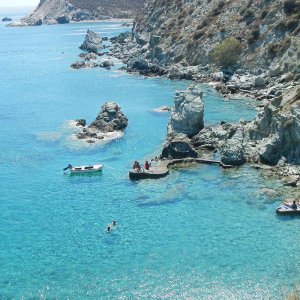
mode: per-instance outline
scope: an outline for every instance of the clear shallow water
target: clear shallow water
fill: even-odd
[[[155,299],[281,299],[298,284],[300,266],[298,261],[299,219],[283,219],[275,217],[274,210],[280,200],[278,196],[266,193],[264,188],[277,186],[277,182],[264,182],[258,172],[246,167],[239,170],[222,170],[214,166],[199,166],[188,169],[173,170],[170,176],[158,181],[129,182],[127,172],[133,160],[151,157],[158,153],[165,136],[168,115],[151,113],[151,109],[164,105],[171,105],[175,90],[185,88],[188,83],[158,79],[145,79],[116,71],[92,70],[71,71],[69,65],[76,60],[85,30],[89,28],[110,36],[125,30],[118,24],[99,23],[29,28],[6,28],[0,24],[0,138],[1,142],[0,163],[0,298],[39,298]],[[94,119],[102,103],[111,99],[120,103],[130,122],[124,138],[101,147],[75,148],[68,143],[65,120],[85,117],[89,122]],[[250,102],[224,101],[207,88],[205,98],[205,118],[208,123],[246,119],[254,115]],[[62,168],[70,163],[79,164],[103,162],[105,166],[102,176],[63,176]],[[103,233],[105,228],[112,219],[118,220],[117,229],[109,235]]]

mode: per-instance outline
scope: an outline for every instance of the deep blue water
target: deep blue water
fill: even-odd
[[[258,172],[246,166],[238,170],[223,170],[215,166],[200,165],[189,169],[174,169],[169,176],[158,181],[131,182],[128,178],[128,170],[136,158],[142,161],[159,153],[165,134],[169,115],[152,113],[151,109],[164,105],[171,105],[176,90],[185,88],[189,83],[156,78],[148,79],[114,70],[108,71],[99,69],[74,71],[70,67],[80,52],[78,48],[88,27],[109,38],[125,29],[116,23],[77,24],[20,28],[0,27],[0,235],[0,299],[22,298],[93,299],[282,299],[298,285],[300,265],[298,257],[299,231],[299,219],[278,218],[273,211],[282,199],[276,194],[266,193],[265,188],[276,188],[279,183],[265,180]],[[118,102],[129,119],[129,125],[123,138],[100,147],[82,147],[70,142],[66,121],[71,119],[86,118],[89,122],[94,119],[103,103],[109,100]],[[206,86],[205,91],[205,119],[207,123],[248,119],[255,114],[251,102],[223,100]],[[94,176],[65,176],[61,170],[69,163],[78,164],[104,163],[103,174]],[[119,224],[112,234],[104,234],[104,229],[114,218]]]

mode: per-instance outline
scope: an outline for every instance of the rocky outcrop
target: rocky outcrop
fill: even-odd
[[[201,90],[197,87],[191,86],[187,91],[177,92],[174,101],[175,105],[171,115],[170,121],[168,127],[168,135],[184,134],[190,137],[194,136],[197,133],[204,128],[204,123],[203,119],[204,113],[204,105],[202,99],[203,94]]]
[[[86,69],[95,68],[99,66],[97,63],[89,61],[78,61],[76,62],[72,64],[71,63],[71,68],[74,69]]]
[[[108,102],[103,105],[101,111],[96,118],[91,124],[90,127],[94,127],[98,129],[102,132],[109,132],[119,130],[117,131],[123,130],[127,127],[128,123],[128,120],[122,112],[120,106],[116,103],[112,102]]]
[[[80,0],[40,0],[40,3],[33,13],[25,17],[18,22],[12,23],[8,26],[32,26],[44,24],[65,24],[70,22],[74,22],[90,20],[101,20],[113,18],[132,18],[137,11],[141,9],[144,3],[144,0],[90,0],[86,1]]]
[[[76,121],[76,126],[82,126],[81,130],[76,134],[77,139],[83,140],[89,143],[94,143],[97,141],[101,141],[110,140],[115,138],[119,138],[124,130],[128,124],[128,120],[122,112],[120,107],[117,103],[111,102],[107,102],[102,106],[101,110],[95,120],[87,127],[84,119],[80,119]]]
[[[203,119],[204,115],[204,106],[202,100],[203,93],[198,86],[191,85],[186,91],[177,92],[174,99],[174,105],[168,126],[167,138],[162,153],[162,158],[174,159],[191,157],[196,158],[198,155],[193,146],[190,139],[204,127],[204,123]]]
[[[83,43],[80,47],[82,50],[94,53],[97,53],[103,49],[102,39],[101,38],[98,33],[94,32],[95,31],[88,30]]]
[[[300,85],[285,91],[282,96],[279,96],[267,103],[261,108],[254,120],[250,122],[242,121],[237,124],[224,124],[214,127],[204,129],[192,138],[192,142],[195,147],[200,147],[206,145],[211,145],[212,147],[220,150],[222,161],[227,164],[238,165],[248,162],[253,163],[261,163],[275,166],[283,163],[300,163]]]
[[[12,20],[12,19],[8,17],[4,17],[3,19],[2,17],[2,22],[11,22]]]
[[[168,141],[164,146],[161,156],[161,158],[172,159],[189,158],[194,158],[199,157],[197,153],[194,149],[190,142],[186,137],[182,136],[181,138],[177,137],[173,140]]]

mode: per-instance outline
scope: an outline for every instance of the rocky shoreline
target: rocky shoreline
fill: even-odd
[[[285,91],[283,95],[278,96],[264,106],[260,108],[255,118],[251,121],[241,121],[235,124],[222,122],[216,126],[205,126],[203,121],[204,111],[204,105],[202,99],[202,92],[198,85],[191,84],[188,90],[177,93],[174,100],[175,106],[172,111],[168,127],[168,132],[161,159],[176,159],[190,157],[196,158],[201,157],[212,159],[217,155],[221,158],[221,162],[226,165],[240,166],[246,163],[271,175],[281,178],[284,185],[296,187],[300,185],[300,104],[300,87],[295,87]]]
[[[133,33],[125,32],[110,40],[110,56],[122,60],[126,65],[126,72],[135,72],[145,76],[164,76],[171,79],[180,79],[191,80],[192,84],[187,91],[177,93],[174,100],[175,103],[168,126],[168,132],[161,158],[166,159],[195,158],[199,157],[212,158],[218,153],[223,164],[237,166],[247,163],[268,173],[282,178],[285,185],[294,186],[300,185],[300,168],[296,165],[300,160],[300,129],[299,125],[300,113],[298,108],[300,100],[299,74],[288,74],[280,75],[279,71],[257,69],[255,75],[238,68],[233,74],[228,71],[216,71],[215,66],[208,66],[204,68],[199,66],[184,66],[177,64],[162,68],[140,57],[141,47],[133,38]],[[231,99],[241,97],[252,98],[259,101],[259,112],[252,122],[242,121],[236,124],[232,124],[223,122],[218,126],[211,127],[205,126],[203,121],[204,109],[201,90],[197,83],[206,83],[212,86],[223,96]],[[101,38],[89,30],[82,48],[89,53],[79,55],[84,59],[81,67],[94,67],[99,66],[93,60],[102,55],[103,44]],[[89,130],[83,134],[84,139],[95,136],[95,132]],[[150,42],[154,44],[157,42],[154,37]],[[93,46],[89,48],[89,40]],[[96,39],[96,44],[90,34]],[[107,68],[112,67],[108,63]],[[81,138],[81,132],[78,137]]]
[[[228,69],[223,70],[212,64],[192,66],[185,64],[175,62],[168,64],[163,64],[159,61],[163,55],[162,50],[159,50],[157,46],[160,40],[160,36],[151,36],[149,40],[130,32],[126,32],[111,40],[111,54],[127,65],[126,70],[129,72],[138,73],[144,76],[163,76],[170,79],[189,80],[196,82],[211,84],[221,94],[225,97],[232,99],[241,97],[254,98],[260,101],[272,99],[282,94],[284,90],[296,86],[300,84],[300,74],[291,72],[283,72],[282,68],[278,65],[270,69],[262,68],[258,68],[251,72],[249,70],[241,69],[232,70]]]

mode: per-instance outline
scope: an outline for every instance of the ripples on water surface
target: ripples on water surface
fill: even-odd
[[[1,72],[0,119],[1,130],[0,177],[0,298],[39,298],[169,299],[281,299],[299,283],[298,234],[299,219],[279,219],[273,213],[280,200],[280,196],[266,191],[276,188],[277,182],[265,182],[257,172],[247,167],[236,170],[222,170],[214,166],[199,165],[188,169],[174,169],[168,177],[158,181],[129,182],[127,172],[134,159],[142,159],[158,153],[165,136],[168,115],[151,113],[151,109],[164,105],[171,105],[175,90],[185,88],[188,83],[158,79],[145,79],[116,71],[92,70],[73,71],[68,66],[77,59],[84,31],[89,28],[112,36],[124,30],[120,25],[107,23],[87,24],[82,23],[62,26],[45,26],[33,28],[0,28],[0,68]],[[90,123],[97,114],[102,103],[111,99],[118,102],[129,119],[129,126],[123,138],[100,147],[84,148],[71,148],[67,142],[66,120],[85,117]],[[249,102],[223,101],[206,87],[205,100],[206,107],[205,118],[208,123],[251,118],[255,113]],[[93,176],[64,176],[61,169],[69,163],[80,164],[104,162],[104,174]],[[119,222],[116,230],[110,234],[104,234],[105,227],[113,218]]]

